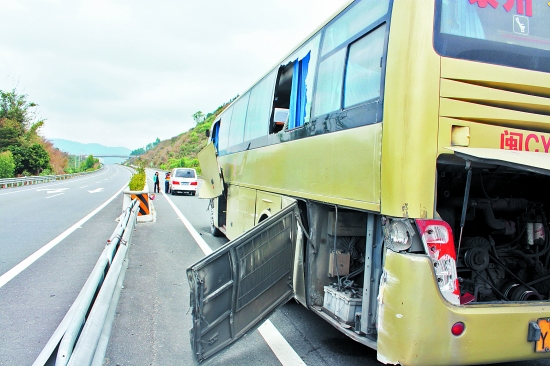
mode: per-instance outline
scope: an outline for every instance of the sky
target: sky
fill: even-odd
[[[3,30],[0,40],[0,90],[9,91],[15,89],[37,105],[37,116],[46,120],[40,134],[48,139],[60,138],[85,143],[98,143],[108,146],[136,149],[155,141],[157,137],[164,141],[195,126],[192,115],[199,110],[206,114],[249,88],[325,21],[346,4],[347,0],[45,0],[0,0],[0,20]]]

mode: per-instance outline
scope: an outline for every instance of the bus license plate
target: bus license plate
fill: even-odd
[[[536,341],[535,346],[535,351],[538,353],[545,353],[550,352],[550,336],[548,339],[547,336],[550,332],[550,318],[542,318],[537,321],[541,331],[541,337]]]

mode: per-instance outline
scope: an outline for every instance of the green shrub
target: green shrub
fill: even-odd
[[[0,178],[10,178],[14,177],[15,169],[15,164],[12,153],[10,151],[6,151],[1,153],[0,154]]]
[[[143,167],[140,167],[137,169],[137,173],[133,174],[131,178],[129,183],[129,187],[131,191],[141,191],[144,189],[146,182],[146,175]]]

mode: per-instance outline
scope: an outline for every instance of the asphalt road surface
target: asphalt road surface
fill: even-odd
[[[122,198],[118,192],[127,184],[131,174],[127,168],[111,165],[93,174],[62,181],[0,190],[0,365],[28,365],[32,364],[71,306],[95,264],[107,240],[117,225],[115,221],[122,211]],[[85,222],[82,220],[116,194],[116,199]],[[44,247],[52,248],[41,256],[36,256],[34,261],[25,260]]]
[[[0,190],[0,365],[31,365],[64,316],[85,282],[115,226],[122,209],[122,196],[119,192],[128,182],[131,173],[124,167],[111,165],[90,176],[59,182]],[[211,237],[209,229],[208,202],[193,196],[157,194],[153,202],[156,222],[138,224],[129,254],[129,262],[104,365],[197,365],[191,351],[188,331],[191,326],[191,315],[187,313],[189,306],[189,290],[185,269],[205,255],[186,226],[185,220],[213,251],[226,243],[226,239]],[[377,365],[376,352],[349,339],[302,305],[290,301],[268,319],[284,340],[265,339],[258,331],[251,331],[235,344],[202,364],[207,365]],[[505,365],[550,365],[548,361],[510,363]],[[31,256],[45,246],[51,248],[40,256]],[[272,350],[280,346],[287,349],[281,354]],[[292,358],[292,354],[298,355],[298,362]],[[150,191],[154,186],[149,179]],[[153,171],[147,170],[150,178]]]

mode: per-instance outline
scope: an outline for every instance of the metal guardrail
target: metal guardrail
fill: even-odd
[[[132,233],[136,225],[139,208],[138,200],[134,200],[124,212],[120,221],[107,243],[91,274],[70,309],[34,363],[33,366],[52,365],[61,366],[70,365],[102,365],[106,351],[120,293],[127,266],[127,257],[128,249],[132,239]]]
[[[44,183],[67,179],[89,174],[96,172],[103,168],[103,164],[100,169],[90,172],[84,172],[68,174],[57,175],[35,176],[24,177],[14,178],[8,178],[0,179],[0,189],[4,188],[28,185],[40,183]]]

